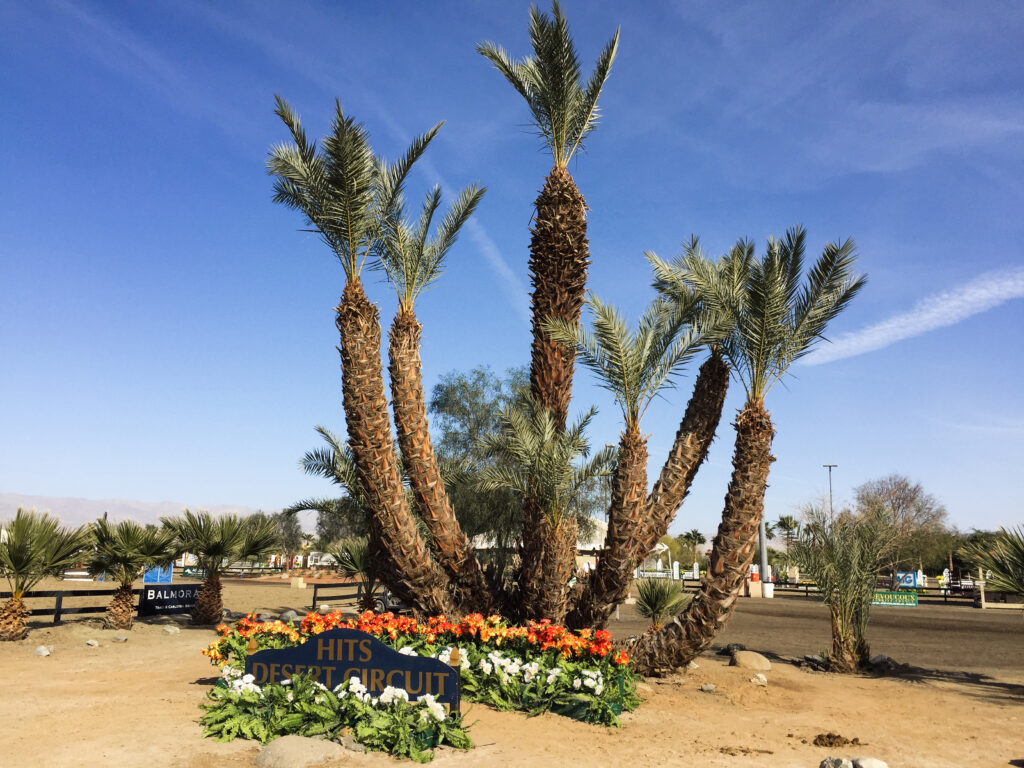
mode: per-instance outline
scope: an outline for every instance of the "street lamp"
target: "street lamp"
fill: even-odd
[[[832,469],[839,466],[837,464],[823,464],[822,466],[828,469],[829,483],[830,512],[830,515],[834,515],[833,503],[832,486]]]

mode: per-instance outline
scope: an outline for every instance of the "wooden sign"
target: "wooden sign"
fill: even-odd
[[[370,635],[353,629],[341,628],[326,631],[295,647],[260,651],[247,657],[244,672],[252,674],[256,685],[277,684],[298,674],[310,674],[319,682],[330,689],[356,676],[371,695],[378,696],[389,686],[405,689],[411,701],[430,693],[437,701],[448,704],[453,711],[459,710],[459,671],[436,659],[414,655],[401,654]]]

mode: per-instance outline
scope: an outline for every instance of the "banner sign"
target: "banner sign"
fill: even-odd
[[[139,616],[187,613],[193,610],[201,585],[181,585],[175,586],[153,585],[144,585],[140,595],[138,612]]]
[[[439,702],[449,704],[453,712],[459,709],[459,671],[437,659],[399,653],[367,633],[347,628],[337,628],[314,636],[301,645],[289,648],[264,650],[247,656],[244,673],[254,675],[256,685],[277,684],[299,673],[311,675],[330,690],[353,677],[358,677],[371,695],[378,696],[389,686],[405,689],[412,701],[429,692]]]
[[[182,569],[182,577],[185,578],[206,579],[206,573],[205,569],[195,566],[184,566]]]
[[[917,587],[917,572],[897,572],[898,584],[899,588],[908,588],[912,589]]]
[[[878,591],[874,593],[872,605],[879,606],[905,606],[916,607],[918,604],[918,596],[916,592]]]
[[[172,583],[173,571],[173,565],[169,565],[162,569],[157,566],[146,571],[143,577],[144,584],[168,584]]]

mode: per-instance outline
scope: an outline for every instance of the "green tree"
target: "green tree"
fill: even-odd
[[[89,536],[87,527],[71,529],[62,527],[57,519],[45,513],[27,512],[19,508],[14,518],[0,526],[0,573],[8,582],[12,595],[0,609],[0,641],[12,641],[24,639],[27,634],[27,618],[31,613],[24,603],[24,595],[46,577],[58,577],[81,557],[85,548],[89,545]]]
[[[862,286],[865,278],[853,276],[854,249],[852,241],[827,245],[802,285],[805,232],[795,227],[781,240],[770,238],[763,258],[748,258],[753,246],[742,241],[719,266],[697,257],[683,259],[674,278],[692,289],[709,308],[733,319],[732,330],[722,341],[725,354],[745,390],[746,400],[735,422],[736,435],[731,476],[719,529],[714,539],[707,577],[685,611],[659,633],[643,637],[632,650],[639,673],[681,666],[707,648],[735,609],[735,599],[754,555],[772,457],[771,450],[774,428],[765,404],[765,397],[795,361],[808,353],[823,334],[829,322],[837,316]],[[745,262],[742,280],[723,277],[738,254]]]
[[[691,529],[691,530],[677,537],[677,539],[687,545],[693,558],[691,562],[699,562],[699,548],[707,541],[704,535],[697,529]]]
[[[296,515],[281,511],[271,516],[277,528],[277,535],[284,552],[291,558],[302,550],[303,540],[303,529]]]
[[[800,534],[801,525],[798,519],[791,515],[782,515],[776,522],[776,528],[781,532],[786,545],[787,556],[793,543]]]
[[[273,519],[264,515],[254,515],[244,518],[234,515],[213,516],[203,510],[196,514],[186,509],[182,516],[161,518],[164,525],[174,533],[179,551],[193,554],[206,574],[191,616],[195,624],[214,624],[222,621],[223,613],[221,574],[234,563],[261,559],[280,545],[277,524]]]
[[[94,575],[105,573],[107,579],[118,584],[105,615],[105,624],[108,628],[130,630],[133,626],[135,598],[132,585],[149,569],[155,567],[163,568],[170,564],[179,553],[175,545],[175,537],[172,531],[152,525],[143,526],[129,519],[112,525],[104,516],[91,525],[94,549],[87,566],[90,573]]]

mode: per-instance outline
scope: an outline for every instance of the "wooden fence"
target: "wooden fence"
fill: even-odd
[[[100,596],[109,597],[114,595],[117,590],[98,590],[84,589],[82,590],[43,590],[26,592],[23,597],[27,599],[36,598],[54,598],[55,603],[53,608],[35,608],[30,610],[30,615],[53,615],[53,623],[57,624],[61,622],[62,615],[69,614],[103,613],[108,609],[109,599],[105,604],[98,606],[85,606],[65,607],[62,600],[66,597],[85,597]],[[0,601],[5,601],[13,595],[9,592],[0,592]],[[134,589],[133,594],[138,596],[142,593],[142,589]]]

